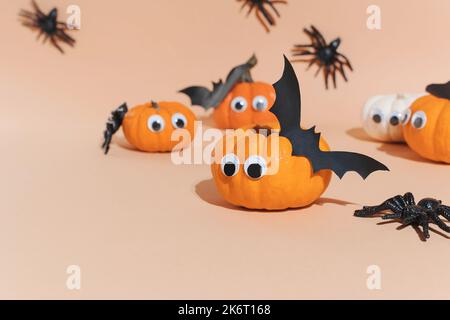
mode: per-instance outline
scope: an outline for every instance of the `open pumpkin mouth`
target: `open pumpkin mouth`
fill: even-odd
[[[274,133],[279,131],[279,129],[268,126],[261,126],[257,125],[252,128],[255,132],[255,133],[263,135],[267,137]]]

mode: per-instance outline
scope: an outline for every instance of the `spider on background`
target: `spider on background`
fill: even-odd
[[[273,10],[277,17],[280,17],[280,13],[275,6],[275,4],[287,4],[287,1],[283,0],[236,0],[239,2],[244,2],[241,8],[241,12],[247,5],[249,8],[247,14],[248,17],[255,8],[255,14],[257,18],[267,32],[270,32],[269,26],[266,23],[267,22],[271,26],[275,26],[276,24],[275,18],[273,16],[268,10],[267,7],[269,7]],[[267,21],[265,23],[264,19]]]
[[[313,56],[309,59],[295,59],[291,62],[309,62],[308,69],[314,64],[318,64],[319,68],[316,73],[316,77],[323,68],[326,89],[328,89],[329,77],[332,77],[334,88],[336,88],[336,71],[341,74],[345,81],[349,81],[345,72],[345,67],[347,67],[353,72],[353,68],[348,58],[339,52],[337,51],[341,43],[341,39],[338,38],[327,44],[323,35],[313,25],[310,30],[306,28],[303,31],[308,35],[311,40],[311,44],[294,45],[292,51],[293,57],[304,56]]]
[[[32,0],[32,6],[35,12],[28,11],[22,9],[19,14],[22,24],[23,25],[33,30],[37,30],[38,34],[37,38],[38,40],[44,35],[43,43],[47,42],[48,39],[54,47],[64,54],[64,51],[61,47],[58,42],[62,42],[67,44],[72,47],[75,45],[76,40],[70,36],[65,32],[69,29],[65,23],[57,21],[58,13],[56,8],[52,9],[47,15],[42,11],[34,0]]]
[[[360,210],[355,211],[354,215],[358,217],[370,217],[384,211],[389,210],[393,212],[392,214],[386,214],[382,216],[382,220],[395,219],[399,219],[404,227],[410,225],[420,232],[419,225],[423,230],[424,241],[430,237],[429,230],[429,224],[432,223],[436,224],[440,229],[450,233],[450,227],[438,216],[442,216],[450,222],[450,207],[442,204],[442,201],[430,198],[426,198],[421,200],[416,204],[414,197],[411,193],[407,193],[403,196],[399,195],[387,200],[378,206],[367,206]]]

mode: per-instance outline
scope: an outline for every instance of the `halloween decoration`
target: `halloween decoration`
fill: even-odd
[[[363,127],[367,134],[374,139],[384,142],[404,142],[403,131],[403,126],[408,119],[409,115],[409,108],[413,102],[423,94],[396,94],[392,95],[380,95],[370,98],[365,105],[363,110],[362,119]]]
[[[442,201],[430,198],[423,199],[416,204],[414,197],[412,193],[406,193],[404,196],[399,195],[387,200],[378,206],[367,206],[360,210],[355,211],[355,216],[360,217],[371,217],[387,210],[393,211],[391,212],[393,213],[381,215],[383,220],[394,219],[399,219],[404,226],[410,225],[417,229],[419,226],[422,227],[424,240],[430,238],[429,229],[429,224],[431,223],[436,224],[440,229],[450,233],[450,227],[443,222],[439,216],[442,216],[450,222],[450,207],[443,205]]]
[[[192,141],[194,134],[194,123],[196,119],[194,114],[185,106],[176,102],[152,102],[137,106],[129,110],[126,104],[124,104],[111,113],[104,132],[104,142],[102,146],[106,155],[109,151],[112,137],[121,127],[128,142],[139,150],[149,152],[168,152],[173,150],[180,142],[171,140],[172,134],[175,130],[187,130]]]
[[[248,7],[247,17],[254,11],[256,16],[258,20],[266,31],[266,32],[270,32],[269,26],[274,27],[276,24],[276,20],[270,12],[269,8],[273,10],[277,17],[280,17],[280,14],[275,5],[278,4],[287,4],[287,1],[281,0],[236,0],[239,2],[244,2],[241,8],[241,12],[244,8]]]
[[[305,57],[305,59],[295,59],[291,62],[308,62],[308,69],[316,63],[319,67],[316,73],[316,77],[322,70],[324,75],[326,90],[329,86],[329,79],[331,76],[335,88],[337,87],[336,80],[336,73],[338,72],[341,74],[345,81],[349,81],[345,72],[345,67],[347,67],[353,72],[353,68],[348,58],[337,51],[341,43],[341,39],[338,38],[329,43],[327,43],[322,34],[313,25],[310,30],[305,27],[304,31],[311,40],[311,44],[294,45],[292,51],[293,57]]]
[[[228,75],[225,81],[213,82],[213,89],[211,92],[208,88],[196,86],[186,88],[180,91],[189,96],[193,105],[200,105],[206,109],[215,108],[213,116],[216,124],[219,128],[226,129],[228,128],[233,129],[241,128],[245,129],[254,128],[258,129],[263,128],[272,129],[279,128],[277,119],[269,110],[275,100],[275,92],[272,86],[266,83],[253,81],[250,71],[257,63],[256,57],[252,56],[245,64],[235,67]]]
[[[57,21],[58,15],[57,7],[53,9],[47,14],[43,13],[35,1],[32,0],[32,4],[34,12],[23,10],[20,11],[19,15],[21,19],[22,25],[26,26],[34,31],[38,31],[38,41],[43,35],[43,43],[45,43],[49,40],[52,45],[62,53],[64,54],[64,51],[58,42],[62,42],[72,47],[75,45],[76,40],[67,34],[68,29],[66,23]]]
[[[212,173],[218,190],[227,201],[233,204],[253,209],[282,210],[287,208],[304,207],[309,205],[316,201],[326,189],[330,181],[332,171],[342,178],[347,171],[355,171],[364,179],[373,172],[379,170],[389,170],[385,165],[367,156],[355,153],[343,152],[332,152],[324,139],[319,134],[315,133],[315,126],[307,131],[300,128],[301,112],[301,99],[298,81],[292,66],[285,56],[285,69],[282,77],[274,86],[276,93],[276,101],[271,110],[278,118],[281,128],[279,135],[273,133],[267,137],[256,133],[243,136],[230,135],[223,138],[218,144],[214,152],[214,160],[211,166]]]
[[[450,82],[443,84],[434,84],[427,87],[427,92],[431,94],[418,98],[412,105],[410,109],[410,115],[403,130],[405,139],[409,147],[424,158],[439,162],[450,163]]]

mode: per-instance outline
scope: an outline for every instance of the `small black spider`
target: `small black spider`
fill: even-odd
[[[269,27],[264,20],[265,19],[270,26],[275,26],[276,24],[275,18],[273,16],[267,9],[265,6],[266,5],[271,8],[278,17],[280,17],[280,13],[275,6],[275,4],[287,4],[287,1],[283,0],[236,0],[239,2],[244,2],[241,8],[242,11],[246,6],[250,7],[247,13],[247,17],[255,8],[255,14],[257,18],[267,32],[271,32],[270,31]]]
[[[450,207],[442,204],[442,201],[430,198],[423,199],[416,204],[412,193],[407,193],[403,196],[399,195],[387,200],[380,205],[371,207],[367,206],[360,210],[355,211],[354,215],[358,217],[369,217],[389,209],[393,214],[386,214],[381,217],[385,220],[390,219],[399,219],[404,226],[412,225],[417,230],[419,226],[422,227],[423,231],[424,240],[430,238],[429,229],[429,223],[433,223],[443,230],[450,233],[450,227],[445,224],[439,216],[441,215],[450,221]]]
[[[123,122],[123,120],[125,116],[128,111],[128,108],[126,103],[122,104],[122,105],[112,112],[107,122],[105,131],[104,132],[104,141],[102,147],[104,150],[105,155],[109,152],[110,146],[111,141],[113,136],[120,128]]]
[[[345,81],[349,81],[348,80],[344,69],[346,65],[352,72],[353,68],[348,58],[337,51],[341,43],[341,39],[338,38],[327,44],[322,34],[313,26],[311,26],[311,30],[306,29],[302,30],[310,37],[312,43],[308,45],[294,45],[292,52],[294,57],[301,56],[314,56],[310,59],[296,59],[291,62],[309,62],[308,69],[314,64],[318,64],[319,68],[316,73],[316,77],[323,68],[326,89],[328,89],[328,85],[329,77],[332,77],[334,88],[336,88],[336,71],[341,74]]]
[[[60,41],[67,44],[72,47],[75,45],[76,40],[70,36],[65,32],[69,29],[66,24],[57,20],[58,12],[56,8],[52,9],[46,16],[42,11],[34,0],[32,0],[33,12],[25,10],[21,10],[19,14],[22,24],[23,25],[33,30],[37,30],[39,32],[37,38],[40,39],[44,35],[43,43],[50,39],[51,44],[61,52],[64,54],[64,51],[58,43]]]

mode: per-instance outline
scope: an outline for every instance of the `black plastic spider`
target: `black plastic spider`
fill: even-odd
[[[441,215],[450,221],[450,207],[448,206],[442,205],[442,201],[430,198],[423,199],[416,204],[412,193],[407,193],[403,196],[399,195],[387,200],[380,205],[371,207],[367,206],[360,210],[355,211],[354,215],[358,217],[369,217],[389,209],[394,213],[390,214],[386,214],[381,217],[385,220],[390,219],[399,219],[404,226],[412,225],[417,231],[419,226],[422,226],[423,232],[424,240],[430,238],[429,229],[429,223],[433,223],[446,232],[450,232],[450,227],[445,224],[439,216]]]
[[[123,120],[125,116],[128,111],[128,108],[126,103],[122,104],[122,105],[112,112],[107,122],[105,131],[104,132],[104,141],[102,147],[104,150],[105,155],[109,152],[110,146],[111,141],[113,136],[120,128],[122,124]]]
[[[319,68],[316,73],[316,77],[323,68],[326,89],[328,89],[328,85],[329,77],[332,77],[334,88],[336,88],[336,71],[341,74],[345,81],[349,81],[348,80],[344,69],[346,65],[352,72],[353,68],[348,58],[337,51],[341,43],[341,39],[338,38],[327,44],[322,34],[313,26],[311,26],[311,30],[306,29],[302,30],[311,38],[312,43],[307,45],[294,45],[292,52],[294,57],[299,56],[314,56],[310,59],[295,59],[291,62],[309,62],[308,69],[314,64],[318,64]]]
[[[61,52],[64,54],[64,51],[58,43],[60,41],[67,44],[72,47],[75,45],[76,40],[70,36],[65,32],[69,29],[66,24],[57,20],[58,12],[56,8],[52,9],[46,16],[42,11],[34,0],[32,0],[32,4],[34,12],[23,10],[20,11],[19,15],[22,20],[23,25],[33,30],[37,30],[39,32],[37,38],[40,39],[44,35],[43,43],[50,39],[51,44]]]
[[[265,6],[266,5],[271,8],[278,17],[280,17],[280,13],[275,6],[275,4],[287,4],[287,1],[283,0],[236,0],[239,2],[244,2],[241,8],[241,12],[246,6],[250,7],[247,13],[247,17],[255,8],[255,14],[257,18],[267,32],[271,32],[270,31],[269,27],[264,20],[265,19],[270,26],[275,26],[276,24],[275,18],[273,16],[267,9]]]

